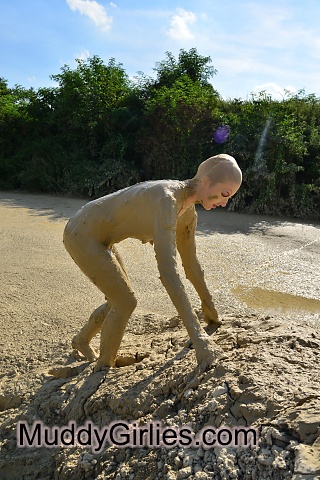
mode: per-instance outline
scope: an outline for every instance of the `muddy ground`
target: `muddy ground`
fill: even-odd
[[[320,479],[320,333],[319,329],[320,295],[320,233],[319,224],[276,218],[242,215],[222,210],[209,212],[199,210],[197,241],[199,259],[204,267],[207,282],[214,296],[223,324],[212,336],[224,351],[224,357],[209,371],[197,377],[195,355],[183,325],[160,282],[152,247],[133,240],[125,241],[119,246],[138,297],[138,306],[130,321],[121,350],[122,355],[145,355],[144,359],[130,366],[93,373],[93,365],[80,358],[75,359],[69,342],[93,310],[103,301],[103,297],[78,269],[63,248],[62,233],[67,219],[86,202],[60,197],[1,192],[0,197],[0,345],[0,402],[1,428],[0,479],[5,480],[158,479]],[[74,422],[78,427],[92,425],[102,429],[120,421],[135,423],[136,430],[152,421],[159,427],[176,429],[188,426],[196,434],[204,427],[214,429],[247,426],[257,428],[258,444],[254,448],[195,445],[180,445],[157,448],[145,445],[139,448],[121,447],[106,442],[100,452],[89,446],[18,448],[17,424],[20,420],[26,425],[61,426],[60,433]],[[195,308],[199,309],[200,305],[192,286],[184,281]],[[90,443],[89,433],[82,432],[81,443]],[[204,437],[208,444],[213,438]]]

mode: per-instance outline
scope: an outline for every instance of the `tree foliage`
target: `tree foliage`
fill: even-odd
[[[174,83],[182,77],[186,76],[193,82],[198,82],[202,85],[208,86],[210,78],[217,73],[214,67],[210,65],[211,61],[211,57],[204,57],[198,54],[197,49],[193,48],[188,52],[183,49],[180,51],[177,61],[171,52],[166,52],[166,59],[157,63],[154,69],[157,73],[157,77],[154,86],[159,88],[160,87],[165,86],[169,88],[174,85]]]
[[[195,174],[198,164],[209,156],[224,152],[235,156],[244,173],[244,183],[233,202],[232,208],[244,211],[312,218],[320,218],[320,99],[301,91],[294,95],[288,93],[281,101],[275,101],[264,93],[254,95],[248,100],[223,100],[213,86],[213,77],[217,73],[209,57],[202,57],[194,47],[189,51],[181,50],[177,58],[167,51],[165,59],[155,65],[155,79],[141,74],[133,80],[129,79],[122,65],[111,58],[106,65],[97,55],[85,61],[77,60],[76,69],[65,65],[58,74],[52,75],[56,86],[37,89],[9,88],[6,80],[0,77],[0,188],[10,188],[77,195],[91,197],[103,195],[141,180],[163,178],[190,178]],[[213,135],[218,125],[229,125],[230,135],[224,144],[215,143]]]

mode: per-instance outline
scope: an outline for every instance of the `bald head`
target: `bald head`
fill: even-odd
[[[205,177],[208,177],[212,185],[219,183],[224,183],[229,182],[240,185],[242,181],[242,173],[236,161],[232,156],[225,154],[221,154],[209,158],[203,162],[199,165],[197,173],[194,178],[197,180],[200,180]]]

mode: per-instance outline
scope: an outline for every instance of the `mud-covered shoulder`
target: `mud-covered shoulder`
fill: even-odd
[[[157,206],[157,213],[155,216],[155,224],[166,230],[175,230],[177,222],[179,207],[177,200],[171,190],[163,191],[159,198]]]

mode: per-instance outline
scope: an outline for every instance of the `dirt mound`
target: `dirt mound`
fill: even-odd
[[[306,330],[303,324],[288,325],[287,321],[270,317],[242,316],[225,318],[223,324],[212,336],[226,355],[209,371],[197,376],[195,355],[179,318],[166,319],[155,314],[142,317],[135,316],[130,324],[121,351],[122,355],[132,354],[133,344],[146,354],[144,359],[130,366],[94,373],[91,364],[68,358],[64,367],[59,366],[62,378],[49,377],[25,404],[6,412],[6,419],[1,425],[2,449],[1,479],[17,479],[51,478],[64,480],[124,478],[133,479],[161,478],[172,479],[195,478],[248,479],[299,479],[320,477],[320,372],[319,359],[320,335],[315,331]],[[160,448],[143,445],[139,448],[129,447],[124,425],[135,424],[137,430],[151,423],[158,429],[168,427],[180,428],[188,426],[193,433],[199,433],[203,428],[216,429],[240,427],[255,427],[257,431],[257,446],[250,448],[243,446],[209,448],[201,443],[188,449],[187,444]],[[25,421],[30,428],[35,420],[48,427],[57,426],[64,428],[74,422],[79,427],[101,428],[121,422],[123,434],[119,441],[123,446],[104,444],[102,449],[87,432],[81,442],[89,444],[84,446],[48,448],[16,448],[18,421]],[[207,436],[206,443],[213,440]]]

